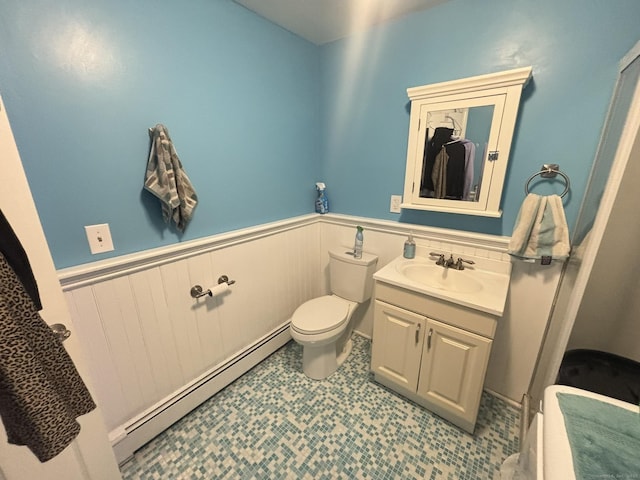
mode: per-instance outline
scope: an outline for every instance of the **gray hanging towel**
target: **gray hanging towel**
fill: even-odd
[[[43,321],[30,297],[4,256],[0,254],[0,414],[10,444],[27,446],[42,463],[51,459],[67,447],[79,433],[80,426],[76,418],[93,410],[96,406],[67,352],[47,324]]]
[[[183,232],[191,219],[198,200],[194,189],[184,170],[165,126],[158,124],[153,128],[149,129],[149,134],[151,138],[151,144],[145,178],[144,188],[158,198],[161,202],[163,217],[165,222],[173,221],[179,231]]]

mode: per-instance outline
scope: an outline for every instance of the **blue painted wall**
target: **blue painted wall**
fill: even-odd
[[[57,268],[84,263],[311,212],[320,169],[319,148],[319,48],[266,21],[229,0],[154,1],[84,0],[0,0],[0,89]],[[166,124],[187,173],[195,187],[200,201],[193,220],[183,235],[163,223],[158,201],[142,189],[149,145],[148,128],[158,123]],[[90,255],[83,226],[109,222],[116,250],[110,254]]]
[[[312,212],[315,181],[324,180],[334,212],[488,233],[510,235],[523,194],[524,181],[544,163],[557,162],[571,177],[573,189],[566,206],[569,223],[574,224],[617,73],[618,61],[639,38],[640,1],[635,0],[593,1],[573,0],[452,0],[432,9],[406,17],[362,35],[319,48],[258,17],[229,0],[193,0],[189,2],[102,0],[0,0],[0,87],[57,268],[61,268]],[[498,219],[421,212],[389,213],[389,195],[402,193],[409,114],[405,88],[527,65],[533,65],[534,79],[525,92],[503,200],[504,218]],[[147,128],[164,122],[201,200],[194,219],[183,235],[163,224],[156,200],[141,190],[148,148]],[[110,223],[116,250],[109,254],[90,256],[83,225]]]
[[[524,183],[545,163],[558,163],[571,179],[572,191],[565,201],[567,219],[571,228],[575,222],[616,78],[619,60],[639,39],[640,2],[633,0],[606,1],[558,0],[452,0],[434,8],[391,23],[372,32],[323,47],[322,63],[324,98],[329,108],[323,118],[323,169],[335,212],[510,236],[524,195]],[[531,65],[534,79],[524,92],[502,203],[503,217],[499,219],[418,211],[403,211],[402,215],[389,213],[390,195],[403,193],[409,114],[406,88]],[[550,193],[542,185],[537,193]],[[563,185],[557,184],[555,192],[561,192]]]

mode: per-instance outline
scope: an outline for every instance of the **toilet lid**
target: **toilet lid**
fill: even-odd
[[[292,317],[291,322],[294,329],[302,333],[313,334],[319,334],[331,330],[340,326],[348,317],[350,302],[344,300],[334,296],[322,296],[306,302],[297,308]]]

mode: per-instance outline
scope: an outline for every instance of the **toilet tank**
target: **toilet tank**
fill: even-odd
[[[329,249],[330,262],[329,263],[331,292],[336,295],[344,299],[361,303],[367,300],[371,297],[373,282],[373,274],[376,268],[378,257],[374,255],[363,252],[362,258],[358,259],[354,258],[353,252],[345,248]]]

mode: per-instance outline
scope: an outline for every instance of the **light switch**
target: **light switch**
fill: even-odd
[[[92,254],[97,254],[112,251],[114,250],[114,248],[108,224],[95,225],[85,226],[86,233],[90,248]]]
[[[393,213],[401,213],[401,209],[402,197],[401,195],[391,195],[390,208],[390,212]]]

